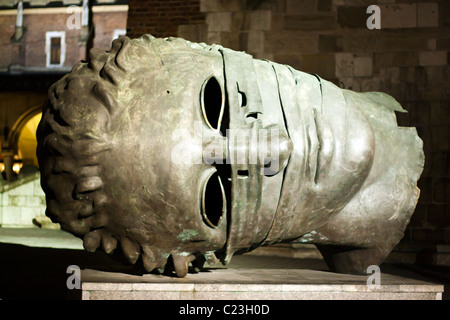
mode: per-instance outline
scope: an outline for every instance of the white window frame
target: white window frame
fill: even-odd
[[[64,65],[66,53],[65,32],[66,31],[48,31],[50,32],[46,32],[46,43],[45,47],[46,57],[46,67],[53,68],[61,67]],[[51,64],[51,38],[59,38],[57,37],[61,38],[60,59],[60,63],[58,64]]]
[[[126,35],[126,29],[115,29],[114,31],[112,40],[114,40],[118,38],[118,37],[122,35]]]

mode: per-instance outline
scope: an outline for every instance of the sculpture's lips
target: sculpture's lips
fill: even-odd
[[[309,152],[308,156],[309,178],[312,188],[318,188],[320,183],[319,178],[324,169],[323,164],[329,162],[332,156],[333,150],[333,138],[330,131],[325,129],[322,112],[315,109],[313,110],[312,120],[308,129]]]
[[[316,124],[316,118],[317,116],[315,111],[313,114],[313,118],[308,127],[307,138],[308,139],[309,155],[308,164],[310,181],[313,186],[317,185],[317,178],[319,166],[320,146],[320,140],[319,131]]]
[[[304,136],[297,138],[304,141],[297,143],[297,147],[303,146],[302,152],[298,152],[298,154],[303,154],[304,158],[304,176],[309,182],[312,188],[318,187],[319,181],[318,181],[321,168],[320,163],[328,160],[324,159],[329,156],[329,153],[325,154],[322,147],[325,139],[330,138],[324,132],[322,111],[320,106],[312,106],[310,110],[302,110],[307,112],[303,113],[302,120],[304,123]],[[296,134],[291,130],[300,130],[297,128],[291,128],[287,125],[284,126],[289,135]],[[289,110],[284,110],[283,104],[281,107],[284,112],[289,113]],[[328,141],[327,145],[331,146],[330,141]],[[294,90],[299,90],[298,88],[294,88]]]
[[[319,188],[320,180],[320,176],[324,174],[327,170],[324,166],[325,163],[329,163],[333,155],[334,145],[334,140],[332,131],[327,128],[324,119],[321,106],[317,106],[312,108],[309,120],[307,124],[306,133],[307,144],[306,142],[305,152],[308,156],[305,171],[308,175],[312,190]]]

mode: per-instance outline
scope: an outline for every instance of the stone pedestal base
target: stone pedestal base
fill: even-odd
[[[381,274],[380,287],[367,285],[368,276],[356,276],[339,274],[323,271],[300,269],[228,269],[220,268],[194,274],[189,274],[183,279],[158,275],[149,274],[141,276],[97,271],[87,269],[82,271],[81,277],[82,283],[82,299],[87,300],[349,300],[441,300],[443,289],[442,285],[385,274]]]

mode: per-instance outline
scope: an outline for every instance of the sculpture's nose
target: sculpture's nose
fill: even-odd
[[[261,167],[261,175],[272,176],[283,170],[286,167],[293,148],[293,144],[286,132],[277,125],[273,124],[263,128],[259,128],[255,127],[251,130],[228,130],[226,138],[218,134],[210,135],[203,139],[203,160],[209,164],[233,164],[238,165],[240,169],[247,170],[249,165],[256,165]]]
[[[283,170],[287,165],[293,146],[292,142],[286,133],[277,125],[271,125],[262,129],[263,135],[260,134],[259,145],[259,150],[265,155],[263,160],[261,163],[263,172],[262,173],[267,176],[272,176]]]

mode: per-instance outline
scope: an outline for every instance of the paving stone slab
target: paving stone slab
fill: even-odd
[[[443,285],[386,274],[382,274],[380,287],[367,286],[367,276],[343,275],[325,271],[302,269],[252,269],[218,268],[194,274],[189,274],[184,278],[169,277],[164,275],[146,274],[141,276],[128,274],[107,272],[88,269],[82,270],[81,276],[82,286],[82,299],[87,300],[223,300],[236,300],[240,299],[257,300],[392,300],[442,300]]]

